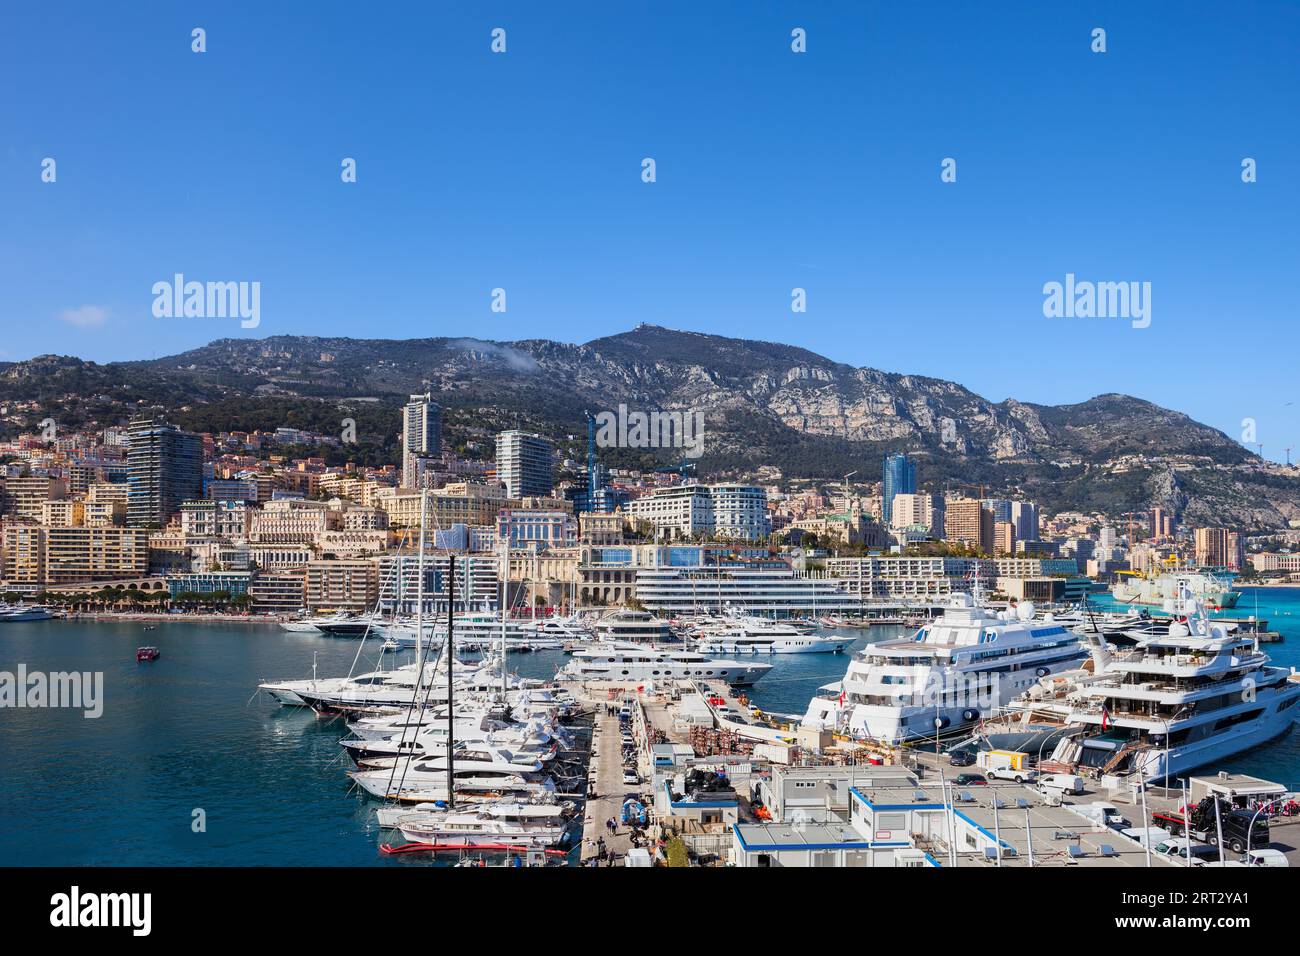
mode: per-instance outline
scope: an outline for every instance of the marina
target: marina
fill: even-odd
[[[531,838],[514,841],[535,823],[545,836],[555,817],[564,817],[570,842],[545,860],[576,865],[600,852],[625,864],[631,850],[654,850],[655,821],[672,820],[671,835],[687,839],[693,859],[728,860],[734,825],[692,819],[691,805],[720,802],[717,780],[692,796],[689,768],[664,774],[673,759],[729,771],[740,832],[750,847],[779,836],[781,824],[762,818],[761,794],[799,739],[798,723],[820,688],[843,677],[846,657],[838,654],[763,655],[771,671],[749,688],[731,688],[717,675],[638,683],[582,680],[551,684],[574,655],[548,650],[507,658],[511,683],[533,682],[538,717],[568,694],[572,721],[551,730],[540,720],[507,726],[473,697],[500,688],[500,671],[465,665],[466,693],[454,722],[467,760],[456,776],[469,782],[454,822],[436,802],[445,799],[446,716],[432,704],[419,722],[389,716],[324,716],[255,688],[272,678],[317,671],[322,686],[352,668],[358,642],[269,626],[163,621],[147,637],[161,657],[146,667],[134,663],[142,632],[140,624],[50,620],[14,624],[5,630],[3,669],[20,660],[49,669],[104,670],[110,706],[98,723],[66,711],[14,711],[1,729],[12,772],[2,779],[0,850],[9,859],[39,851],[52,862],[125,862],[146,865],[198,860],[221,864],[456,865],[465,854],[457,846],[535,847]],[[1300,780],[1300,742],[1292,728],[1276,739],[1198,768],[1177,768],[1178,778],[1227,772],[1280,783],[1290,792]],[[919,772],[916,790],[932,786],[931,772],[957,779],[947,753],[962,735],[942,738],[937,758],[932,740],[898,748],[876,744],[854,759]],[[1300,599],[1287,591],[1262,593],[1261,609],[1290,640],[1269,649],[1275,666],[1299,664]],[[58,794],[87,776],[108,773],[109,765],[133,767],[129,809],[111,792],[85,791],[82,810],[50,816]],[[432,785],[423,791],[406,786],[400,802],[376,801],[347,772],[382,775],[425,758]],[[354,673],[381,688],[411,673],[412,651],[381,655],[374,638]],[[449,849],[439,853],[380,852],[444,822],[448,832],[465,827],[463,842],[437,831]],[[910,636],[911,629],[889,626],[838,630],[854,651]],[[552,746],[573,767],[541,802],[536,785]],[[28,730],[38,725],[65,735],[68,756],[52,765]],[[1122,788],[1089,792],[1091,802],[1110,801],[1132,822],[1136,795]],[[1151,805],[1166,812],[1179,803],[1176,783],[1147,792]],[[645,811],[648,827],[621,823],[629,798]],[[477,807],[476,795],[491,796],[490,806],[557,807],[518,813]],[[195,807],[206,810],[208,830],[197,834],[190,829]],[[406,834],[380,823],[390,824],[403,815],[420,814]],[[1014,781],[999,781],[1000,800],[1015,807]],[[469,763],[468,748],[489,746],[491,760]],[[653,791],[653,780],[666,778],[680,800]],[[817,759],[822,769],[840,767],[841,755]],[[157,824],[149,833],[135,825],[142,812]],[[1289,818],[1274,825],[1274,834],[1290,834]],[[1035,851],[1044,860],[1050,834]],[[362,769],[352,755],[379,765]],[[796,762],[791,773],[815,773]],[[1093,866],[1106,859],[1087,850]]]

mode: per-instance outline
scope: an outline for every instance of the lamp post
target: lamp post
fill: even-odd
[[[1251,844],[1253,836],[1253,830],[1256,820],[1261,812],[1272,806],[1272,802],[1260,805],[1252,816],[1250,822],[1247,835],[1246,848],[1246,856],[1248,857],[1252,848]]]

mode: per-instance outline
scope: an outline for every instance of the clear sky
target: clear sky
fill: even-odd
[[[956,380],[987,397],[1062,404],[1117,390],[1169,405],[1240,438],[1243,418],[1253,418],[1267,458],[1300,439],[1296,336],[1300,201],[1300,3],[863,2],[187,3],[7,5],[0,18],[0,360],[55,352],[103,361],[168,355],[219,337],[305,334],[371,337],[465,336],[583,341],[645,323],[798,344],[845,362]],[[261,326],[245,331],[235,319],[155,319],[151,287],[180,271],[189,279],[261,282]],[[1151,327],[1138,330],[1123,318],[1044,318],[1042,285],[1070,273],[1082,280],[1151,282]],[[807,313],[790,312],[791,288],[807,289]],[[356,158],[358,182],[340,182],[342,158]],[[207,29],[207,53],[191,52],[192,28]],[[1257,160],[1258,182],[1241,182],[1242,158]],[[943,158],[957,160],[957,182],[939,181]],[[508,312],[492,313],[490,291],[505,288]],[[656,159],[657,183],[641,182],[642,158]],[[494,27],[506,29],[506,54],[489,50]],[[791,52],[793,28],[807,30],[807,53]],[[57,182],[41,182],[43,158],[55,158]],[[1091,52],[1095,27],[1106,29],[1106,53]]]

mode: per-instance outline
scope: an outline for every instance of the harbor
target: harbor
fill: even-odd
[[[0,784],[33,797],[3,799],[5,853],[42,852],[67,863],[124,860],[147,865],[197,859],[226,864],[456,865],[463,861],[527,861],[527,850],[384,851],[412,842],[378,821],[383,806],[346,774],[353,764],[341,742],[354,735],[345,716],[281,705],[255,687],[276,677],[397,671],[413,662],[412,650],[384,653],[372,638],[358,661],[358,641],[265,625],[172,620],[155,623],[49,620],[5,624],[5,654],[52,669],[75,667],[106,672],[110,706],[98,723],[61,711],[14,711],[4,730],[12,772]],[[930,808],[919,813],[952,813],[1012,833],[1025,826],[1024,800],[1032,822],[1001,865],[1026,866],[1032,841],[1036,866],[1072,853],[1086,866],[1146,863],[1145,849],[1108,825],[1096,831],[1078,808],[1111,803],[1130,830],[1184,805],[1178,780],[1211,779],[1221,772],[1274,784],[1290,795],[1300,777],[1300,744],[1294,731],[1261,745],[1145,788],[1146,814],[1140,790],[1089,777],[1082,792],[1053,803],[1032,786],[999,779],[963,788],[958,775],[984,770],[953,765],[950,751],[961,735],[923,739],[892,746],[837,733],[811,733],[800,726],[819,689],[841,680],[858,651],[912,634],[910,626],[822,629],[849,641],[848,653],[766,654],[750,660],[770,667],[751,687],[695,674],[672,680],[600,681],[564,676],[576,655],[555,648],[508,655],[511,684],[551,689],[567,705],[568,769],[542,805],[564,807],[569,840],[534,862],[629,866],[684,860],[697,865],[760,865],[743,847],[781,847],[816,825],[854,844],[851,791],[880,793]],[[105,773],[109,762],[135,768],[129,809],[109,794],[85,796],[85,813],[47,817],[55,793],[83,774]],[[1289,667],[1296,659],[1300,603],[1289,590],[1267,594],[1265,613],[1287,640],[1269,647],[1274,662]],[[463,669],[464,717],[501,682],[499,670],[476,677],[471,654]],[[65,736],[70,757],[53,765],[26,730],[48,724]],[[1293,817],[1277,814],[1270,818],[1270,847],[1296,863]],[[792,823],[780,791],[798,781],[824,797]],[[143,639],[162,650],[159,661],[138,666],[133,657]],[[1053,837],[1056,831],[1077,833],[1085,849],[1071,851]],[[942,841],[913,845],[945,866]],[[960,855],[956,865],[990,865],[973,852]],[[157,824],[151,836],[135,825],[142,813]],[[202,810],[207,830],[193,831],[194,811]],[[862,865],[863,857],[848,856],[836,865]],[[535,745],[521,735],[508,746]],[[1119,855],[1101,855],[1102,842]],[[425,812],[403,803],[402,813]]]

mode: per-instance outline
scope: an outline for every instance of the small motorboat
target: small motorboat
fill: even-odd
[[[143,628],[144,631],[152,631],[156,629],[156,625],[145,625]]]
[[[381,645],[381,650],[384,652],[394,652],[401,649],[401,645],[393,639],[387,639]]]
[[[137,648],[136,659],[138,663],[156,661],[160,656],[160,652],[157,647],[149,646]]]

